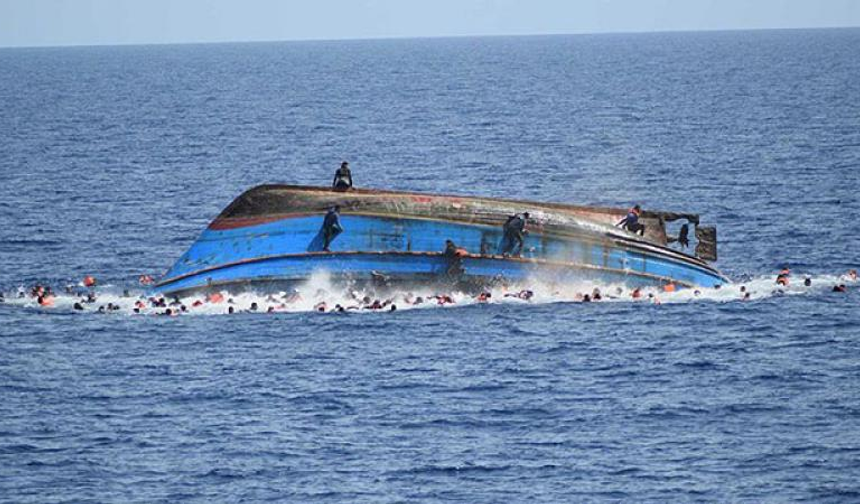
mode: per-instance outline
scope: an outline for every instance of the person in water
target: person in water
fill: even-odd
[[[638,221],[641,216],[641,208],[638,204],[629,210],[626,216],[615,225],[635,234],[640,234],[640,236],[644,236],[645,226]]]
[[[788,266],[785,266],[780,272],[777,276],[776,280],[776,284],[780,285],[784,287],[788,287],[790,282],[790,276],[791,272]]]
[[[503,226],[505,248],[501,251],[503,256],[511,255],[517,257],[521,255],[524,244],[524,236],[527,234],[526,225],[530,215],[527,211],[526,213],[511,215]]]
[[[332,187],[336,190],[341,191],[345,191],[353,187],[353,182],[348,162],[344,161],[336,172],[334,176]]]
[[[335,205],[326,213],[323,223],[322,232],[324,241],[322,250],[326,252],[330,252],[330,244],[339,234],[343,232],[343,228],[340,223],[339,217],[340,205]]]

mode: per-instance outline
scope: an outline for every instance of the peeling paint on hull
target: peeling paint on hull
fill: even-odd
[[[211,224],[162,279],[156,289],[165,293],[209,288],[299,282],[324,269],[336,278],[364,281],[376,274],[397,280],[425,283],[446,276],[450,260],[441,253],[448,238],[471,254],[462,259],[462,280],[481,282],[502,278],[515,281],[543,275],[562,281],[584,279],[644,286],[670,282],[706,287],[729,282],[718,271],[697,258],[665,247],[664,227],[654,219],[642,218],[651,231],[644,239],[610,226],[625,213],[621,210],[502,200],[377,191],[337,192],[323,189],[288,186],[258,186],[239,197]],[[509,214],[525,211],[533,215],[522,258],[508,258],[495,255],[502,238],[502,225]],[[341,205],[341,223],[345,231],[333,241],[330,253],[322,252],[320,231],[325,211],[335,204]]]

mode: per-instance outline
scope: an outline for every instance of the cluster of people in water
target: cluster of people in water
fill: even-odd
[[[249,302],[246,298],[236,299],[221,292],[211,292],[188,299],[158,295],[133,295],[126,289],[118,301],[102,302],[96,288],[98,284],[94,277],[88,275],[78,285],[65,287],[64,294],[77,298],[72,305],[73,310],[81,312],[107,313],[131,310],[135,314],[146,314],[166,316],[177,316],[193,312],[234,314],[239,313],[275,313],[305,310],[311,305],[313,311],[322,313],[369,312],[395,312],[400,307],[424,307],[493,302],[496,298],[528,302],[535,300],[534,290],[515,287],[502,287],[469,295],[459,292],[445,292],[419,296],[412,292],[401,292],[382,297],[375,297],[355,291],[349,292],[336,302],[326,300],[332,296],[321,288],[306,300],[298,290],[268,294]],[[572,299],[557,292],[552,293],[552,298],[588,303],[606,300],[640,300],[655,304],[661,304],[660,294],[672,294],[681,288],[675,284],[667,283],[659,288],[626,288],[619,286],[604,291],[597,287],[588,291],[574,294]],[[20,288],[17,297],[35,301],[41,308],[55,307],[57,295],[50,286],[37,284],[28,289]],[[786,267],[776,275],[775,289],[768,293],[780,295],[792,284],[792,271]],[[847,285],[858,281],[858,271],[853,269],[840,277],[830,290],[839,293],[847,292]],[[738,286],[716,286],[715,290],[737,288],[738,299],[750,300],[755,293],[745,283]],[[805,276],[802,281],[803,288],[812,288],[813,277]],[[150,285],[151,277],[144,275],[137,279],[141,285]],[[694,289],[692,293],[694,298],[702,295],[702,290]],[[0,293],[0,302],[6,302],[4,294]]]
[[[848,289],[846,283],[848,282],[855,283],[858,279],[858,273],[856,269],[852,269],[840,277],[840,282],[832,286],[832,292],[847,292]],[[775,282],[779,287],[789,287],[791,283],[791,269],[786,265],[777,275]],[[806,276],[803,281],[803,285],[806,287],[812,287],[812,277]]]

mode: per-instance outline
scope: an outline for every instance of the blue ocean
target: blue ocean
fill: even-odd
[[[859,502],[860,489],[860,285],[844,275],[860,266],[860,29],[809,30],[12,49],[0,49],[0,476],[0,502],[698,502]],[[503,298],[481,304],[452,292],[456,303],[387,312],[317,313],[312,297],[328,296],[325,278],[314,279],[307,306],[276,314],[204,310],[172,318],[131,311],[139,275],[162,275],[221,210],[243,191],[262,182],[327,185],[342,160],[349,160],[356,186],[377,188],[692,212],[719,229],[719,269],[735,283],[700,293],[658,293],[661,303],[624,297],[585,304],[535,287],[534,299]],[[99,302],[119,305],[119,311],[72,310],[83,277],[97,277]],[[58,292],[54,307],[40,307],[28,293],[38,283]],[[788,288],[773,281],[784,265],[793,271]]]

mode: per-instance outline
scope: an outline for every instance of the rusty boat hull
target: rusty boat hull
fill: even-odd
[[[461,283],[477,286],[489,283],[537,280],[555,282],[589,281],[643,286],[673,283],[682,286],[711,287],[729,282],[727,278],[701,258],[669,247],[665,222],[683,218],[697,226],[700,255],[716,259],[715,231],[711,228],[698,229],[698,215],[646,211],[641,218],[647,232],[643,238],[613,226],[627,213],[624,209],[591,207],[501,199],[363,189],[340,192],[325,188],[282,185],[264,185],[250,189],[233,201],[210,225],[155,286],[164,295],[210,289],[231,290],[268,289],[303,282],[322,270],[335,280],[349,282]],[[504,222],[510,214],[530,212],[529,226],[520,258],[500,255]],[[330,251],[322,251],[322,221],[328,209],[337,204],[341,207],[340,221],[344,231],[331,244]],[[451,258],[442,253],[448,238],[467,251],[452,274]]]

